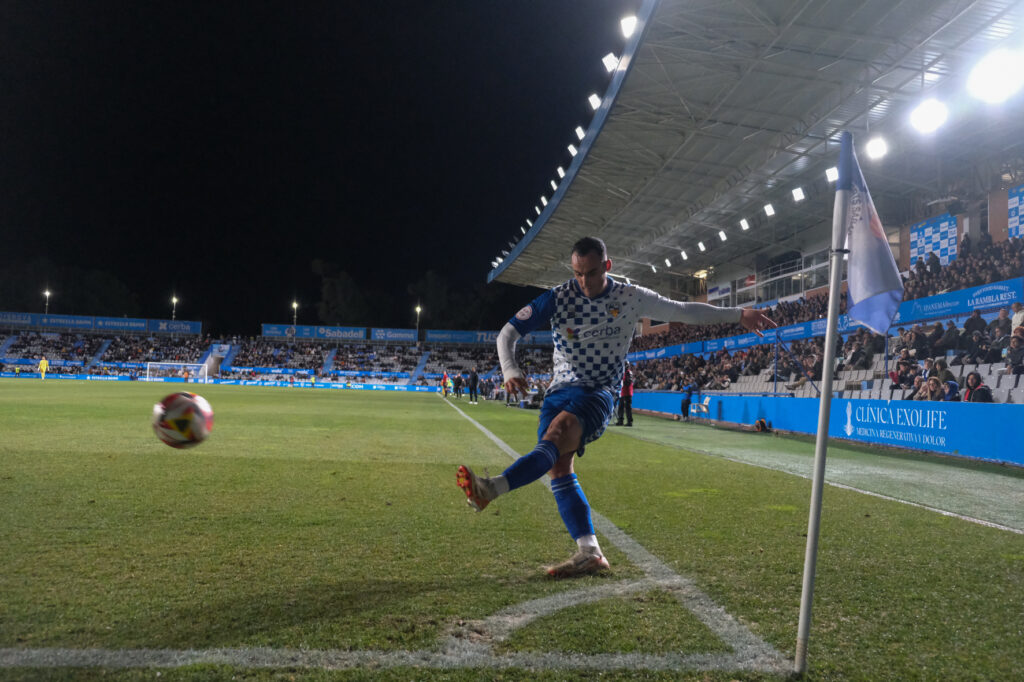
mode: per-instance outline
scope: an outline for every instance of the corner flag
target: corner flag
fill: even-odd
[[[848,275],[849,316],[880,334],[886,334],[902,300],[904,288],[881,222],[877,214],[857,160],[850,132],[842,132],[841,139],[837,192],[846,191],[847,212],[846,245],[849,250]]]

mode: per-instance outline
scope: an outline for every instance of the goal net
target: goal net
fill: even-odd
[[[207,365],[200,363],[154,362],[148,362],[146,368],[146,382],[163,378],[174,378],[183,379],[188,383],[207,383],[208,375]]]

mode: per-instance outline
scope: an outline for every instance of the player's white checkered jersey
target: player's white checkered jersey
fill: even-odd
[[[519,311],[508,323],[522,336],[550,322],[553,336],[553,376],[548,391],[572,385],[609,390],[616,394],[620,389],[625,360],[638,322],[642,318],[703,324],[739,322],[740,308],[720,308],[701,303],[686,303],[673,301],[645,288],[620,282],[608,276],[608,285],[603,294],[592,299],[584,295],[574,278],[545,292]],[[502,357],[503,371],[508,374],[506,358]],[[503,350],[499,342],[499,357]],[[515,360],[508,359],[513,367]]]

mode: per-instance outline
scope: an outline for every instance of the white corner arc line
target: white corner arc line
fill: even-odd
[[[591,513],[595,527],[632,562],[643,570],[647,577],[646,583],[662,587],[671,586],[678,590],[677,599],[721,639],[734,649],[738,669],[750,669],[748,665],[754,665],[757,670],[789,671],[791,664],[776,650],[751,632],[712,600],[689,579],[679,575],[604,516],[592,509]],[[447,399],[447,403],[513,459],[517,459],[520,455],[489,430]],[[579,596],[573,597],[569,594],[570,603],[579,603]],[[550,482],[545,478],[541,479],[550,491]],[[568,596],[564,593],[554,598]]]

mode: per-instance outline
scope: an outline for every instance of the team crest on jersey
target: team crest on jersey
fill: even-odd
[[[579,329],[574,329],[566,327],[566,335],[570,341],[577,340],[578,336]]]
[[[515,316],[519,321],[525,321],[532,317],[533,312],[532,305],[527,305],[518,311]]]
[[[609,314],[614,318],[617,318],[620,313],[620,308],[618,307],[609,307],[608,310]]]

